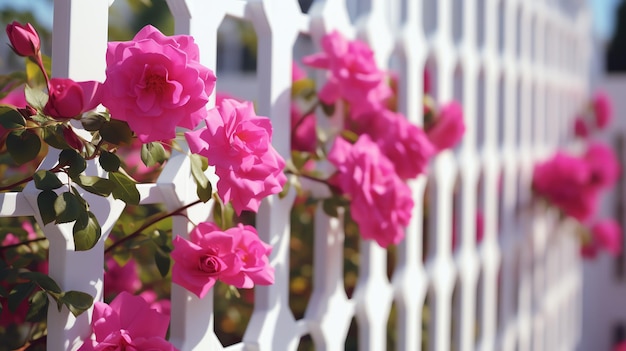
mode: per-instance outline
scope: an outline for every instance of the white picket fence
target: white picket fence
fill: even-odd
[[[225,348],[229,350],[294,351],[303,335],[311,335],[317,350],[343,350],[350,322],[357,317],[359,350],[386,350],[387,319],[393,302],[397,305],[398,350],[412,351],[421,349],[422,312],[425,301],[429,304],[429,348],[433,350],[573,350],[579,341],[581,318],[581,272],[577,245],[567,225],[556,225],[556,213],[529,209],[532,163],[566,141],[569,120],[588,93],[588,76],[590,17],[584,1],[560,0],[316,0],[308,13],[303,15],[296,0],[167,0],[176,22],[176,32],[193,35],[200,47],[202,63],[215,69],[218,28],[226,15],[252,22],[258,38],[258,113],[274,120],[274,146],[287,159],[289,155],[289,115],[292,51],[299,34],[311,36],[314,42],[331,29],[370,42],[382,67],[396,61],[400,79],[400,109],[416,124],[422,120],[422,72],[427,63],[435,75],[434,94],[439,101],[462,100],[468,132],[458,150],[444,152],[433,162],[429,176],[411,182],[416,208],[404,242],[397,247],[398,256],[391,282],[386,276],[387,252],[373,243],[361,243],[358,284],[353,297],[348,299],[343,287],[343,227],[339,220],[327,218],[320,209],[315,217],[314,290],[304,319],[295,320],[289,306],[289,213],[295,195],[264,201],[256,220],[261,239],[274,245],[271,262],[276,269],[276,285],[256,288],[255,309],[242,342]],[[78,80],[104,80],[108,9],[112,0],[54,0],[53,75]],[[99,245],[87,252],[73,252],[71,225],[46,225],[43,230],[50,241],[50,274],[64,289],[86,291],[101,299],[103,268],[103,241],[125,206],[114,199],[90,198],[104,234]],[[182,350],[224,350],[214,333],[212,293],[201,300],[177,286],[172,287],[171,341]],[[195,188],[190,180],[188,158],[176,154],[155,184],[140,185],[141,204],[161,203],[172,210],[195,199]],[[60,313],[51,305],[48,316],[48,350],[75,350],[89,330],[90,313],[76,319],[65,309]],[[21,193],[0,193],[0,216],[37,216],[36,189],[31,184]],[[451,248],[453,206],[457,207],[461,246],[453,252]],[[481,210],[485,217],[485,237],[479,245],[475,239],[475,211]],[[187,212],[194,223],[206,219],[212,205],[194,206]],[[430,192],[429,233],[422,233],[424,191]],[[191,228],[186,219],[174,218],[174,233],[187,233]],[[423,236],[428,236],[429,256],[422,260]],[[42,167],[50,167],[57,159],[51,154]],[[87,171],[99,173],[94,163]]]

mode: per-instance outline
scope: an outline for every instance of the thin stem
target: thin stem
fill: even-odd
[[[152,225],[162,220],[172,216],[181,215],[181,212],[197,204],[202,202],[198,200],[194,202],[181,207],[175,210],[161,215],[155,218],[151,221],[143,224],[143,225],[132,233],[125,237],[115,242],[109,247],[105,250],[105,254],[111,252],[115,248],[128,241],[136,237],[142,233],[146,229]]]
[[[45,240],[47,240],[47,238],[45,237],[41,237],[39,238],[33,239],[22,242],[9,245],[1,246],[0,247],[0,251],[6,250],[24,245],[29,245],[29,244]]]
[[[104,142],[104,139],[100,139],[98,143],[95,146],[93,154],[88,156],[86,159],[87,160],[91,160],[95,158],[99,153],[100,152],[98,152],[100,148]]]
[[[38,52],[37,55],[36,59],[35,57],[35,62],[38,66],[43,75],[47,86],[49,91],[50,91],[50,83],[48,75],[45,68],[43,64],[43,60],[41,54],[41,52]]]

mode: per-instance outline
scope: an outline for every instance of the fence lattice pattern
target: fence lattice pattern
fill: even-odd
[[[231,346],[227,350],[295,351],[302,336],[311,335],[317,350],[342,350],[352,317],[357,319],[360,350],[385,350],[389,311],[395,301],[398,349],[412,351],[421,349],[424,303],[429,310],[428,345],[432,350],[574,350],[580,330],[580,268],[577,245],[566,225],[556,226],[556,213],[530,209],[530,180],[533,162],[566,141],[569,120],[587,94],[590,18],[583,1],[557,0],[316,0],[306,15],[295,0],[167,0],[176,23],[176,32],[193,35],[200,47],[203,64],[216,68],[217,31],[226,15],[252,22],[258,38],[258,114],[270,116],[274,123],[274,146],[285,158],[289,158],[289,115],[292,51],[299,35],[310,36],[315,43],[332,28],[369,42],[383,68],[392,62],[400,75],[400,109],[412,121],[419,124],[422,117],[422,71],[426,66],[432,72],[436,99],[444,102],[455,98],[463,102],[467,129],[462,145],[455,150],[442,153],[432,164],[429,175],[411,183],[416,208],[404,242],[397,247],[397,258],[391,282],[387,277],[387,252],[373,243],[361,242],[359,277],[354,295],[348,299],[343,286],[343,226],[340,220],[326,217],[321,209],[315,214],[314,289],[304,319],[295,320],[288,304],[290,223],[288,215],[295,195],[265,200],[256,219],[261,239],[274,245],[271,262],[276,269],[276,285],[256,288],[255,309],[242,342]],[[54,18],[53,75],[81,80],[103,80],[110,0],[56,0]],[[103,270],[103,241],[124,208],[122,201],[86,196],[104,231],[100,244],[88,252],[73,252],[71,224],[43,226],[50,243],[50,275],[65,289],[85,291],[101,298]],[[171,341],[182,350],[223,350],[213,331],[213,295],[201,300],[177,286],[172,287]],[[172,210],[196,199],[187,156],[174,155],[155,184],[140,184],[141,204],[161,203]],[[48,350],[75,349],[89,329],[89,313],[76,319],[65,309],[59,314],[52,305],[48,317]],[[22,193],[0,193],[0,217],[37,216],[36,190],[31,183]],[[196,223],[206,219],[211,207],[210,203],[188,209],[189,218]],[[485,238],[477,245],[475,238],[475,214],[479,210],[485,214]],[[453,215],[460,227],[458,249],[451,249]],[[174,233],[187,233],[191,228],[186,219],[175,218]],[[430,202],[426,226],[422,207],[425,191]],[[51,168],[58,158],[52,153],[41,166]],[[92,163],[88,171],[92,174],[103,172]]]

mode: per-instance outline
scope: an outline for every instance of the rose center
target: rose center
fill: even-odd
[[[144,80],[145,86],[145,90],[146,90],[159,95],[163,93],[167,84],[165,76],[152,71],[147,72]]]
[[[216,256],[210,253],[208,253],[201,256],[198,263],[198,268],[199,270],[209,274],[215,274],[219,273],[222,269],[222,263],[220,259]]]

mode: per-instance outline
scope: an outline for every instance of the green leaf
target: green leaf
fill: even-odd
[[[68,165],[68,175],[72,178],[76,177],[85,170],[87,165],[85,159],[73,149],[65,149],[67,150],[62,150],[59,156],[59,163],[63,165]]]
[[[288,194],[290,189],[291,189],[291,181],[288,180],[283,187],[283,188],[279,194],[278,195],[280,199],[284,199],[287,195]]]
[[[220,201],[216,201],[216,205],[214,207],[214,220],[217,225],[223,230],[233,227],[233,223],[234,209],[230,203],[224,204]]]
[[[58,284],[49,276],[40,272],[29,271],[31,272],[24,272],[19,274],[20,278],[27,279],[38,285],[39,287],[47,292],[56,293],[61,293],[62,291]]]
[[[71,313],[76,317],[89,309],[92,305],[94,300],[92,296],[86,293],[72,290],[64,293],[59,297],[59,303],[62,303],[67,306]]]
[[[129,250],[115,250],[113,255],[112,256],[116,263],[121,267],[123,267],[132,257]]]
[[[310,96],[311,94],[315,92],[315,81],[312,79],[307,78],[301,79],[296,81],[292,83],[292,89],[291,91],[292,97],[300,96],[305,98]]]
[[[50,223],[56,219],[56,214],[55,210],[54,205],[58,196],[54,191],[50,190],[45,190],[40,193],[37,198],[37,202],[40,214],[42,218],[44,225]]]
[[[204,171],[208,166],[208,162],[206,158],[196,154],[192,154],[190,157],[191,171],[192,176],[196,184],[197,188],[196,192],[199,198],[202,202],[206,202],[211,199],[213,191],[212,186],[210,182],[204,173]]]
[[[13,131],[8,134],[6,142],[7,149],[15,162],[21,165],[33,160],[39,154],[41,147],[41,140],[32,130],[24,130],[22,131]]]
[[[25,87],[25,98],[29,105],[37,110],[42,110],[47,103],[48,99],[48,94],[41,90],[35,88],[31,88],[28,84]]]
[[[107,151],[102,150],[100,153],[99,162],[103,169],[108,172],[114,172],[118,171],[121,164],[119,157],[115,154]]]
[[[26,127],[26,121],[22,115],[16,110],[8,106],[0,106],[0,125],[6,129],[20,129]]]
[[[60,188],[63,184],[58,178],[55,173],[47,170],[40,170],[35,173],[33,177],[36,188],[42,190],[51,190]]]
[[[162,277],[166,277],[169,271],[171,263],[170,255],[162,250],[158,247],[156,248],[154,257],[158,270]]]
[[[140,200],[140,195],[135,182],[125,175],[119,172],[109,172],[109,179],[115,183],[116,187],[113,191],[112,194],[115,199],[119,199],[130,205],[138,205]]]
[[[328,198],[323,200],[322,204],[322,208],[325,213],[329,216],[334,217],[338,217],[338,208],[346,205],[346,202],[341,198],[335,196],[335,197]]]
[[[106,117],[98,113],[92,113],[82,117],[80,121],[84,129],[91,132],[98,131],[107,121]]]
[[[109,196],[116,187],[115,183],[108,179],[102,178],[95,176],[90,176],[80,175],[73,179],[80,187],[89,192],[97,195],[104,196],[104,197]]]
[[[11,312],[15,312],[19,306],[21,302],[31,294],[35,288],[35,284],[31,282],[23,283],[17,285],[13,288],[9,294],[8,299],[8,307]]]
[[[108,142],[115,145],[132,144],[133,134],[130,128],[126,122],[113,119],[103,124],[100,129],[100,134],[103,139]]]
[[[84,207],[76,196],[70,192],[65,192],[60,195],[56,199],[54,203],[54,208],[56,215],[55,224],[71,222],[75,220],[79,217],[81,213],[86,211]]]
[[[76,187],[72,185],[70,188],[70,190],[76,197],[80,202],[82,206],[86,209],[89,209],[89,206],[87,202],[82,196]],[[77,177],[76,179],[78,179]]]
[[[69,145],[65,139],[63,132],[63,126],[59,124],[49,125],[43,128],[42,129],[42,136],[45,142],[49,145],[59,150],[72,149]]]
[[[157,164],[162,164],[166,161],[167,157],[166,151],[163,146],[160,142],[150,142],[152,143],[143,144],[141,148],[141,160],[147,167],[151,167]]]
[[[101,228],[95,216],[92,212],[86,211],[81,214],[74,225],[73,230],[73,236],[76,251],[85,251],[94,247],[97,243],[101,236]]]
[[[30,307],[26,316],[26,320],[30,322],[38,322],[42,321],[46,318],[49,301],[47,295],[44,291],[38,291],[33,294],[29,300]]]

